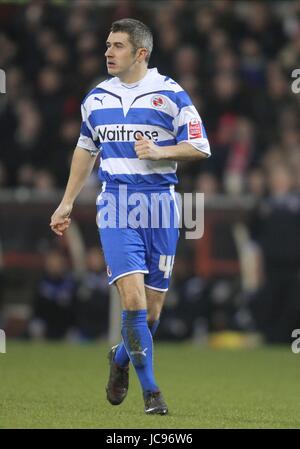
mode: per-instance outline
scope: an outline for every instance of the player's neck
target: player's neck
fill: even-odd
[[[146,75],[148,70],[148,66],[143,66],[139,67],[136,67],[134,71],[129,71],[120,75],[119,78],[122,83],[129,84],[133,84],[138,82],[143,79]]]

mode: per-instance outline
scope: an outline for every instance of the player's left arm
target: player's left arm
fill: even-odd
[[[193,145],[186,142],[182,142],[176,145],[170,146],[161,146],[155,145],[153,141],[145,139],[141,136],[135,144],[135,150],[137,155],[139,159],[144,159],[157,161],[160,160],[168,160],[183,161],[204,159],[207,158],[207,153],[205,153],[200,150],[196,149]]]
[[[205,159],[210,156],[210,147],[204,126],[200,117],[196,109],[193,105],[188,95],[182,90],[178,95],[179,112],[173,122],[176,145],[166,146],[162,146],[156,145],[153,141],[144,139],[141,135],[135,145],[135,150],[139,159],[158,160],[165,160],[184,161]]]

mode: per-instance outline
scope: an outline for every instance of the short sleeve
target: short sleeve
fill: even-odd
[[[183,91],[177,94],[178,98],[177,105],[179,109],[179,113],[174,120],[174,127],[176,135],[176,143],[186,142],[194,146],[199,151],[203,152],[209,157],[211,153],[210,151],[210,147],[205,128],[200,116],[191,101],[190,97]]]
[[[79,139],[78,138],[77,146],[89,151],[93,155],[97,155],[100,150],[100,144],[99,139],[95,131],[92,127],[89,121],[87,112],[85,104],[83,102],[81,109],[82,120]]]

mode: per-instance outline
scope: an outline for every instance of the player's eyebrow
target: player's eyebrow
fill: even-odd
[[[126,45],[122,42],[114,42],[106,41],[106,45],[108,45],[106,46],[114,44],[115,45],[124,45],[122,46]]]

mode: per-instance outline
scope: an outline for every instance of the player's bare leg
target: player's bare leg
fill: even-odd
[[[123,310],[134,311],[148,308],[147,307],[147,303],[145,290],[144,283],[144,273],[133,273],[120,278],[116,281],[116,285],[120,296],[122,308]]]
[[[146,298],[147,304],[147,309],[148,313],[147,316],[147,320],[149,324],[150,327],[152,323],[158,322],[157,321],[159,320],[162,308],[163,307],[166,295],[166,292],[163,292],[149,288],[150,287],[145,287]]]

